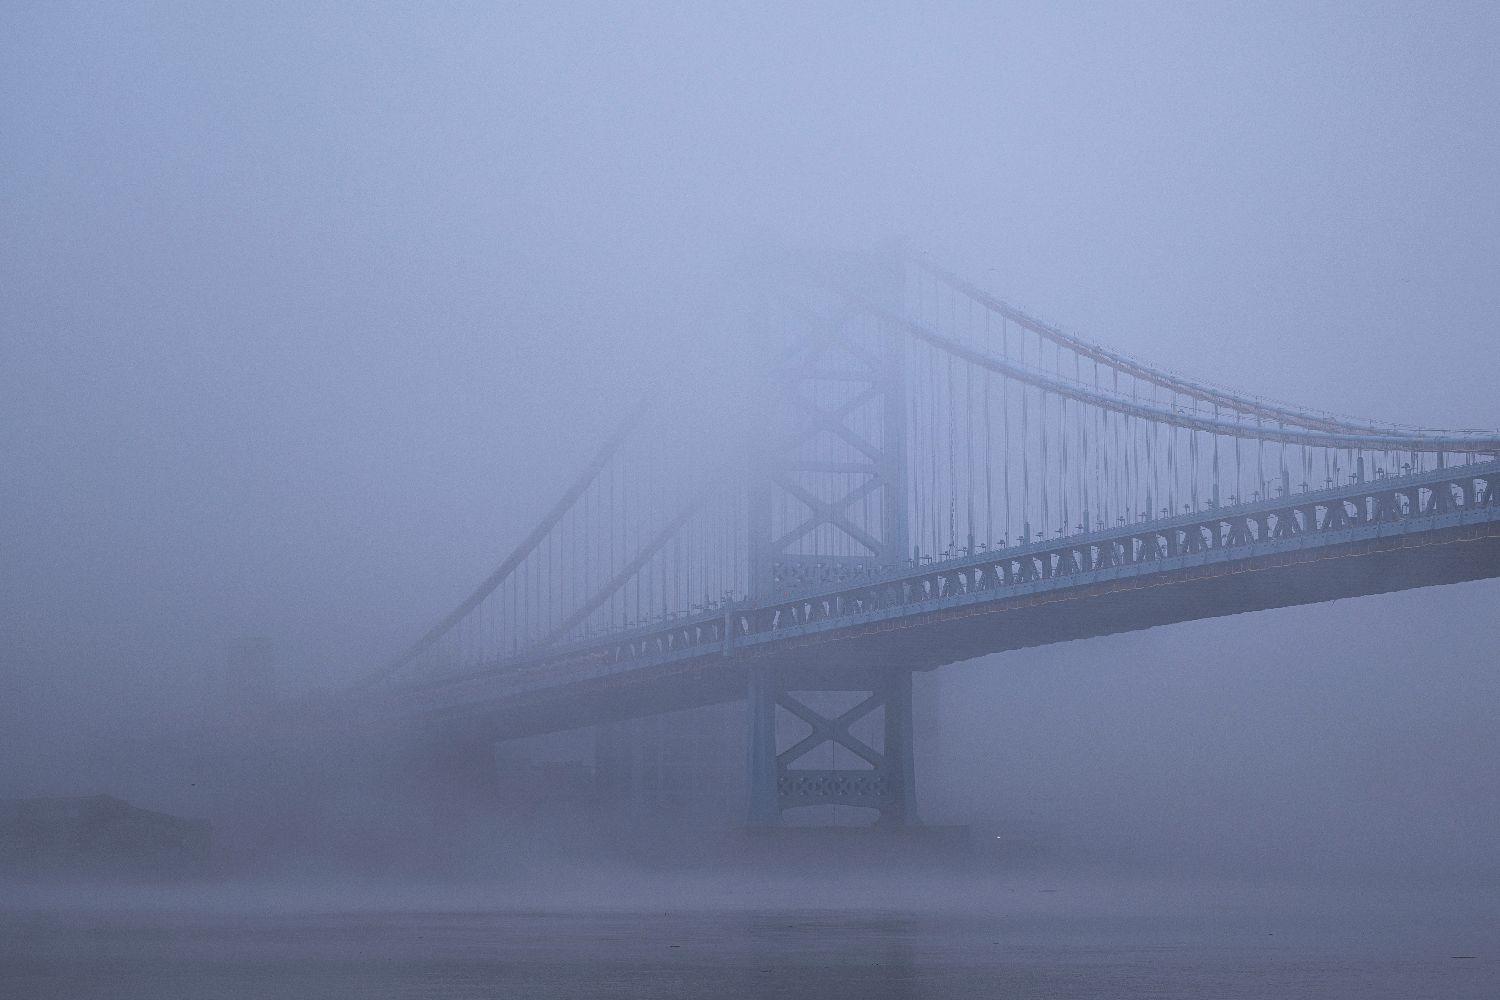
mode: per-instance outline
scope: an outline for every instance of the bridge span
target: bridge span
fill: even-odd
[[[750,821],[774,825],[785,810],[828,803],[872,808],[889,824],[916,821],[911,673],[998,652],[1232,614],[1500,576],[1500,435],[1380,423],[1280,404],[1181,377],[1067,334],[922,261],[851,259],[782,273],[756,319],[767,345],[764,390],[731,462],[684,462],[702,451],[652,422],[651,406],[634,410],[536,529],[462,604],[369,681],[375,703],[453,741],[478,744],[739,699],[748,702]],[[811,766],[811,752],[832,742],[857,764],[836,770]],[[850,692],[850,708],[829,714],[807,692]]]

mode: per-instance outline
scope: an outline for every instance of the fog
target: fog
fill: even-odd
[[[720,296],[725,278],[766,248],[911,249],[1072,332],[1198,379],[1332,411],[1429,427],[1498,428],[1500,276],[1499,12],[1475,4],[621,5],[11,5],[0,9],[0,758],[0,798],[113,794],[141,806],[211,820],[235,878],[290,871],[431,874],[400,847],[430,843],[431,824],[397,831],[405,807],[347,730],[290,736],[225,693],[225,651],[248,635],[273,640],[281,703],[328,705],[460,601],[531,528],[629,406],[644,394],[715,407],[714,377],[740,367],[747,349]],[[919,736],[916,779],[923,818],[1004,845],[972,862],[1001,879],[1037,863],[1136,876],[1421,888],[1432,913],[1493,892],[1500,877],[1500,738],[1492,638],[1500,586],[1488,581],[1199,622],[986,657],[921,678],[940,724]],[[738,851],[726,872],[704,857],[675,866],[566,831],[595,822],[546,805],[525,821],[500,811],[464,818],[447,861],[543,899],[559,851],[575,868],[558,906],[739,898]],[[525,761],[587,759],[567,738],[511,750]],[[853,872],[820,895],[849,903],[882,895]],[[951,871],[915,894],[927,905],[960,894]],[[353,848],[376,818],[393,826],[388,840]]]

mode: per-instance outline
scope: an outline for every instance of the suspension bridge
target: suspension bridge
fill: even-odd
[[[1209,617],[1500,576],[1500,432],[1445,430],[1366,420],[1271,401],[1176,374],[1066,333],[924,259],[843,257],[779,268],[745,313],[764,362],[750,409],[712,441],[647,403],[630,412],[537,526],[453,611],[364,682],[371,701],[466,746],[733,700],[748,701],[749,818],[774,825],[789,808],[828,804],[869,807],[890,825],[916,821],[911,695],[913,674],[986,654]],[[840,692],[845,707],[831,711],[811,693]],[[830,744],[849,765],[817,767]]]

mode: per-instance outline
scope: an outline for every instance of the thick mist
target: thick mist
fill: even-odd
[[[645,861],[564,801],[482,816],[436,814],[420,787],[385,788],[356,728],[322,728],[344,689],[442,617],[523,537],[636,399],[657,396],[708,426],[731,410],[729,384],[757,362],[727,293],[747,261],[780,247],[915,251],[1069,331],[1207,382],[1347,414],[1431,427],[1500,428],[1500,198],[1498,11],[1484,4],[642,5],[14,5],[0,15],[0,798],[112,794],[145,807],[214,821],[236,877],[307,870],[502,881],[530,901],[589,902],[737,899],[744,879],[704,862]],[[991,872],[1035,865],[1205,878],[1396,886],[1485,895],[1500,877],[1500,743],[1492,637],[1500,588],[1492,581],[1205,621],[982,658],[923,678],[940,721],[918,741],[917,791],[924,820],[969,827]],[[228,650],[252,635],[275,643],[275,708],[245,706],[225,674]],[[563,786],[594,751],[589,735],[506,751]],[[833,880],[821,898],[889,903],[881,885]],[[963,895],[956,879],[906,897],[931,905]]]

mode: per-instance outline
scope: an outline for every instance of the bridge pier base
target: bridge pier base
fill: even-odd
[[[912,711],[912,670],[896,668],[871,669],[844,678],[794,681],[771,670],[751,668],[748,686],[749,730],[749,823],[753,826],[778,826],[787,809],[821,805],[846,805],[879,810],[878,826],[900,827],[916,825]],[[808,755],[827,744],[847,751],[854,758],[854,766],[819,768],[810,765]],[[862,695],[843,711],[829,712],[812,706],[808,695]],[[884,716],[872,740],[864,739],[851,730],[876,712]],[[806,735],[781,740],[779,722],[788,717],[802,722]]]

